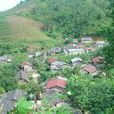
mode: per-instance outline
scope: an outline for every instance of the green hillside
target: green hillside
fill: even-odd
[[[11,37],[11,31],[10,27],[8,23],[8,21],[6,17],[7,16],[1,15],[0,16],[0,39],[3,39],[1,40],[6,39],[12,38]]]
[[[38,40],[36,39],[41,40],[49,40],[49,37],[48,37],[42,32],[40,27],[42,27],[42,24],[39,23],[29,19],[17,16],[0,16],[0,39],[8,39],[13,40],[18,39],[16,40],[20,39],[24,39],[31,40],[29,39],[35,40],[33,39]]]
[[[48,37],[42,30],[43,25],[42,23],[26,17],[21,16],[19,15],[25,12],[30,12],[30,10],[34,7],[35,7],[36,4],[35,4],[34,0],[28,0],[28,1],[21,3],[14,8],[8,11],[4,12],[0,14],[0,40],[18,41],[19,40],[34,41],[32,42],[36,41],[40,42],[40,41],[44,42],[51,41],[53,42],[54,41],[53,39]]]

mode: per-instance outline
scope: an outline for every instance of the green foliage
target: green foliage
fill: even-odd
[[[15,75],[16,73],[14,69],[15,69],[15,65],[11,64],[6,65],[8,64],[4,65],[0,65],[0,86],[2,87],[7,91],[17,88],[17,85],[19,84],[17,84]]]
[[[7,17],[5,15],[1,14],[0,15],[0,40],[6,40],[11,38],[11,30],[7,20]]]
[[[93,80],[92,78],[85,76],[81,77],[83,76],[73,76],[75,77],[71,77],[71,79],[69,81],[69,85],[68,90],[71,91],[72,95],[70,96],[69,96],[71,100],[73,105],[76,106],[80,107],[83,110],[88,110],[94,114],[106,114],[105,112],[109,113],[108,112],[109,108],[111,110],[109,111],[114,110],[114,106],[113,108],[114,102],[113,98],[114,92],[114,83],[113,79],[101,78],[103,79],[95,79]],[[112,114],[111,112],[110,114]]]
[[[25,84],[19,85],[20,88],[26,91],[30,94],[33,93],[31,94],[42,92],[43,90],[43,89],[39,83],[34,83],[33,81],[29,81],[31,82]]]
[[[5,92],[4,88],[0,87],[0,95],[4,93],[5,93]]]
[[[37,0],[36,4],[41,4],[36,7],[32,9],[32,11],[26,14],[23,15],[39,21],[43,22],[45,26],[44,28],[48,33],[48,35],[50,35],[54,37],[58,37],[57,33],[63,35],[63,37],[70,37],[74,38],[79,37],[85,35],[100,33],[106,31],[109,27],[112,21],[107,15],[109,5],[108,0],[101,0],[103,1],[95,0],[97,1],[91,0],[60,0],[62,1],[54,0]]]
[[[110,4],[110,8],[109,6],[110,11],[109,14],[110,12],[109,16],[112,18],[113,22],[109,29],[108,29],[107,33],[109,37],[108,38],[109,43],[110,45],[108,47],[104,48],[104,53],[106,61],[108,64],[108,68],[112,67],[113,69],[114,65],[114,50],[113,52],[114,48],[114,1],[113,0],[109,0]]]

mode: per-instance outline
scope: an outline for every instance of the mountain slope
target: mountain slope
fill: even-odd
[[[34,6],[35,8],[36,3],[35,0],[28,0],[25,2],[23,2],[18,5],[14,8],[10,10],[3,13],[0,13],[0,40],[2,39],[3,41],[3,39],[12,41],[15,40],[25,40],[34,41],[32,40],[39,41],[50,41],[48,40],[52,41],[54,39],[52,39],[47,36],[46,35],[42,30],[43,24],[31,19],[26,18],[28,17],[23,17],[19,15],[24,12],[29,12]]]
[[[25,17],[15,16],[10,16],[6,19],[8,19],[8,21],[11,31],[12,35],[12,39],[23,39],[32,40],[30,39],[34,40],[38,40],[36,39],[41,40],[49,40],[49,36],[48,38],[41,30],[42,26],[43,26],[42,24],[37,22],[30,19],[24,18]]]

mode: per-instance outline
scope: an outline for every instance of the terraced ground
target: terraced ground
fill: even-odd
[[[45,35],[42,31],[41,29],[43,25],[42,24],[37,22],[23,17],[17,16],[9,16],[8,19],[8,21],[12,35],[12,39],[15,40],[16,38],[16,40],[20,39],[18,40],[22,39],[31,40],[31,39],[33,40],[37,40],[41,41],[46,40],[50,40],[50,38]]]
[[[1,40],[6,39],[12,38],[11,37],[11,32],[10,27],[7,20],[6,16],[2,15],[0,15],[0,38]]]
[[[9,16],[5,15],[0,15],[0,41],[6,40],[13,41],[23,40],[30,41],[45,42],[54,41],[54,39],[50,38],[47,36],[46,35],[42,30],[43,25],[40,23],[30,19],[24,17],[13,15]]]
[[[21,15],[20,14],[31,11],[32,8],[36,7],[36,4],[37,0],[28,0],[27,2],[21,3],[14,8],[10,10],[3,13],[0,13],[0,44],[10,44],[21,45],[23,43],[27,45],[33,45],[41,47],[45,45],[45,47],[50,47],[56,44],[57,43],[54,39],[47,36],[42,30],[43,24],[39,22],[23,16]]]

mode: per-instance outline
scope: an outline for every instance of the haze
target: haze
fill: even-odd
[[[0,11],[5,11],[10,9],[14,7],[18,4],[19,4],[21,0],[0,0]]]

